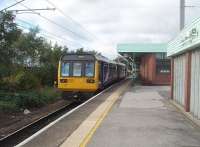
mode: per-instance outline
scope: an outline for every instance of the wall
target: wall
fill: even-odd
[[[171,57],[172,59],[172,73],[171,80],[172,78],[171,89],[171,98],[178,102],[177,99],[177,94],[179,94],[179,98],[182,99],[182,106],[185,110],[185,111],[190,113],[194,118],[199,120],[200,122],[200,18],[198,18],[184,28],[177,36],[177,37],[172,40],[168,43],[167,51],[167,55]],[[177,73],[179,69],[176,68],[176,64],[178,64],[178,58],[179,58],[181,54],[185,56],[185,66],[184,71],[180,72],[178,76],[184,77],[185,78],[181,80],[184,81],[184,90],[178,91],[177,89],[183,88],[179,82],[177,82]]]
[[[198,119],[200,119],[200,49],[196,50],[191,53],[191,80],[190,97],[190,111],[194,117],[195,116]]]
[[[173,79],[171,91],[172,93],[172,99],[173,99],[184,108],[186,112],[190,112],[191,115],[195,118],[199,120],[200,118],[200,49],[194,49],[196,50],[185,52],[184,54],[175,56],[172,58],[173,62],[172,67],[174,72],[172,74]],[[184,64],[180,65],[180,56],[181,56],[185,59]],[[183,66],[182,68],[180,67]]]
[[[175,58],[174,59],[174,80],[173,84],[174,90],[173,96],[175,101],[179,104],[183,106],[184,104],[185,91],[185,87],[186,81],[185,83],[186,76],[185,72],[186,68],[186,56],[187,55],[183,54],[181,55],[180,55]]]
[[[145,54],[141,57],[140,68],[140,77],[142,81],[143,84],[148,85],[169,85],[170,83],[170,77],[171,77],[170,73],[168,74],[160,74],[156,73],[156,59],[155,54],[151,53],[152,54]]]
[[[170,73],[168,74],[156,74],[156,76],[154,82],[155,85],[170,85],[171,76]]]

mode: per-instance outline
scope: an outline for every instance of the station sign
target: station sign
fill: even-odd
[[[198,45],[200,44],[200,34],[199,36],[200,30],[200,18],[198,19],[186,27],[179,33],[177,37],[168,43],[167,51],[167,55],[170,56],[176,55],[185,52],[187,50],[193,49],[194,48]]]
[[[198,36],[199,33],[198,32],[197,28],[192,28],[192,30],[188,31],[185,36],[184,35],[181,41],[181,46],[184,46],[193,42],[193,40],[195,40]]]

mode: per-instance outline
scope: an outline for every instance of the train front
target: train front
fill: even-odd
[[[80,55],[74,54],[67,54],[63,56],[62,57],[59,62],[58,73],[58,88],[63,91],[64,97],[72,96],[75,97],[79,95],[77,94],[91,94],[97,91],[98,87],[99,79],[98,80],[99,74],[98,67],[98,63],[95,59],[95,55],[85,54],[78,54]]]

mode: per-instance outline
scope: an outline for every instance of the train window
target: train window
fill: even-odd
[[[69,63],[63,62],[62,64],[61,71],[61,75],[64,76],[69,76]]]
[[[80,63],[73,63],[73,76],[81,76],[82,70],[82,64]]]
[[[85,66],[85,76],[90,77],[94,76],[94,63],[86,63]]]

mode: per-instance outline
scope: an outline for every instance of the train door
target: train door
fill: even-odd
[[[102,67],[103,72],[102,70],[103,79],[102,77],[103,81],[103,84],[104,86],[108,84],[109,80],[109,65],[107,63],[103,62]]]

